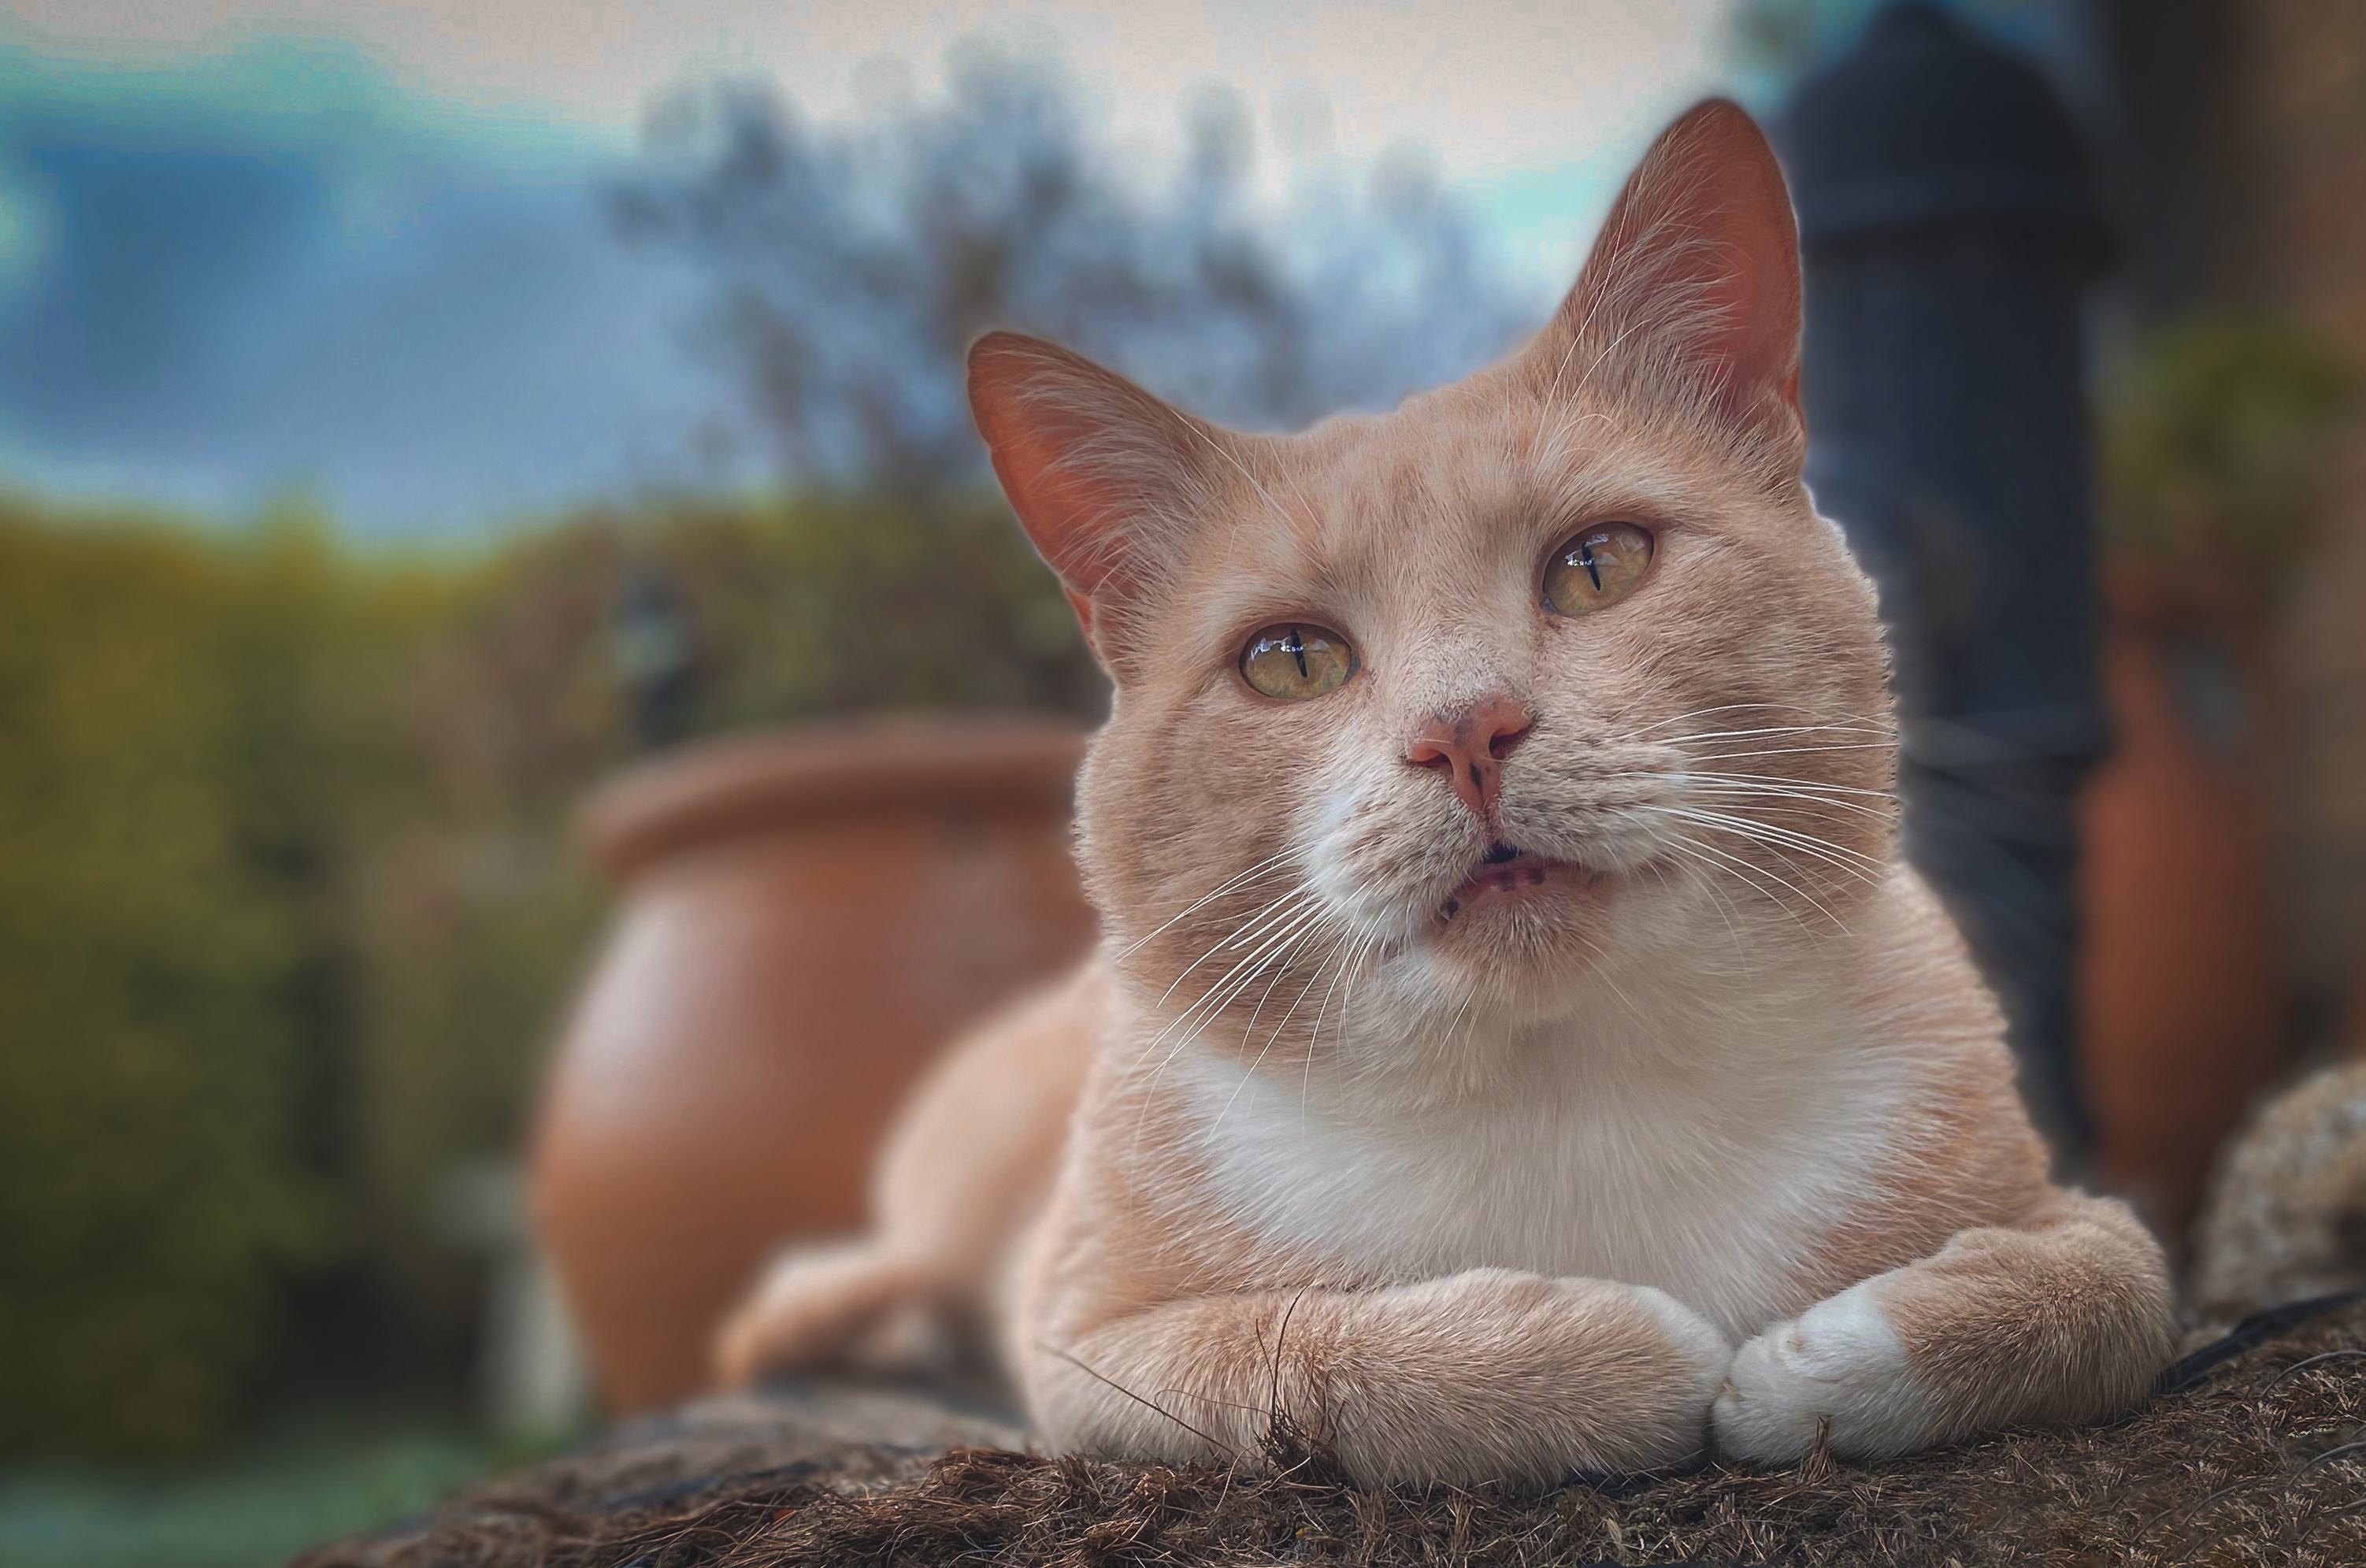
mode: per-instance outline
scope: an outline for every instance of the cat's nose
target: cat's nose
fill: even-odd
[[[1413,765],[1446,771],[1459,799],[1483,821],[1493,821],[1499,793],[1501,763],[1527,736],[1533,721],[1525,707],[1510,694],[1498,692],[1483,697],[1459,713],[1436,715],[1418,733],[1407,750],[1406,761]]]

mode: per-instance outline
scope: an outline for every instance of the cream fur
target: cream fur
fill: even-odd
[[[1380,417],[1334,420],[1297,437],[1245,437],[1203,424],[1052,345],[997,334],[973,354],[973,400],[1012,504],[1065,583],[1117,694],[1079,783],[1080,859],[1106,930],[1093,964],[962,1044],[916,1096],[882,1165],[873,1236],[784,1261],[724,1330],[724,1375],[878,1354],[890,1325],[917,1313],[996,1348],[1047,1442],[1059,1450],[1183,1461],[1326,1455],[1365,1483],[1530,1480],[1675,1462],[1714,1442],[1747,1460],[1896,1452],[2015,1421],[2095,1419],[2138,1399],[2172,1342],[2161,1256],[2123,1207],[2055,1190],[2013,1087],[1999,1015],[1944,914],[1899,857],[1892,783],[1897,744],[1871,589],[1798,484],[1797,249],[1779,173],[1745,116],[1711,103],[1672,128],[1628,186],[1560,316],[1505,364]],[[1250,691],[1234,662],[1247,636],[1281,620],[1322,624],[1358,649],[1359,672],[1325,696],[1286,704]],[[1606,518],[1651,532],[1653,561],[1628,598],[1574,617],[1541,601],[1546,557]]]
[[[1738,1458],[1766,1461],[1796,1460],[1821,1442],[1843,1456],[1896,1454],[1921,1448],[1939,1435],[1939,1424],[1928,1400],[1914,1382],[1902,1343],[1880,1306],[1877,1279],[1850,1287],[1792,1320],[1775,1325],[1740,1347],[1712,1410],[1720,1450]]]

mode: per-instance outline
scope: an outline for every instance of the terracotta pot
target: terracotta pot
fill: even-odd
[[[2288,1066],[2265,817],[2274,705],[2257,616],[2234,598],[2203,598],[2161,576],[2124,565],[2110,574],[2103,677],[2116,732],[2116,750],[2092,778],[2081,804],[2083,942],[2080,980],[2082,1064],[2097,1131],[2097,1172],[2106,1185],[2135,1199],[2167,1235],[2179,1236],[2196,1211],[2214,1152],[2250,1103]]]
[[[607,1404],[621,1413],[669,1403],[704,1385],[708,1335],[761,1258],[787,1236],[853,1230],[862,1220],[868,1162],[884,1125],[913,1076],[954,1031],[999,999],[1080,958],[1096,930],[1069,855],[1070,792],[1084,738],[1052,721],[1005,718],[864,725],[701,745],[624,775],[591,798],[580,822],[587,849],[622,886],[623,899],[580,994],[546,1083],[534,1154],[534,1210]]]

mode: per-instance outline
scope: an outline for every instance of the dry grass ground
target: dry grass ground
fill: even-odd
[[[1372,1564],[1720,1563],[1855,1564],[2366,1564],[2366,1303],[2355,1302],[2254,1325],[2214,1364],[2184,1363],[2186,1383],[2109,1428],[2021,1433],[1873,1467],[1818,1461],[1784,1472],[1724,1467],[1526,1494],[1497,1490],[1361,1493],[1335,1483],[1310,1458],[1276,1473],[1121,1465],[1031,1456],[991,1416],[895,1390],[809,1388],[695,1407],[456,1501],[436,1516],[386,1537],[311,1553],[300,1568],[780,1568],[794,1564],[1245,1564],[1290,1562]]]

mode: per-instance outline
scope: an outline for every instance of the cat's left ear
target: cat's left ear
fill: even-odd
[[[1062,581],[1088,642],[1112,675],[1123,673],[1143,605],[1157,588],[1201,497],[1201,465],[1224,434],[1083,357],[1041,339],[998,331],[980,338],[968,355],[968,389],[974,419],[989,449],[995,471],[1031,540]]]
[[[1797,227],[1784,177],[1764,135],[1747,113],[1730,100],[1710,99],[1684,113],[1660,136],[1617,199],[1580,278],[1536,349],[1555,389],[1598,377],[1726,422],[1780,456],[1795,474],[1805,443],[1798,391],[1802,288]]]

